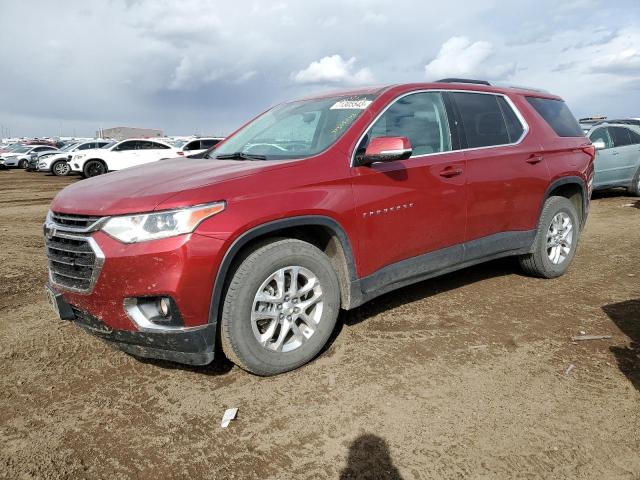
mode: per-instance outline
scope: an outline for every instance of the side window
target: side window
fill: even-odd
[[[183,148],[183,150],[187,151],[192,150],[196,150],[200,149],[200,140],[195,140],[186,144]]]
[[[137,149],[140,150],[147,150],[154,149],[156,148],[154,143],[149,141],[138,141],[137,144]]]
[[[463,126],[467,141],[467,148],[473,148],[489,146],[505,145],[511,143],[506,122],[498,102],[498,97],[490,94],[466,93],[456,92],[451,94],[459,110]]]
[[[149,142],[152,146],[149,148],[154,149],[169,149],[172,148],[166,145],[154,142]]]
[[[640,144],[640,134],[634,131],[629,129],[628,132],[630,136],[631,142],[632,144],[637,145],[635,144]]]
[[[426,92],[407,95],[394,102],[371,127],[368,133],[363,139],[357,150],[358,154],[363,154],[371,138],[383,136],[404,136],[408,138],[413,150],[412,157],[428,154],[452,150],[451,138],[448,120],[442,96],[439,92]]]
[[[628,129],[621,127],[609,127],[610,133],[612,137],[613,141],[614,147],[620,147],[630,145],[632,144]]]
[[[611,137],[609,133],[609,129],[602,127],[604,128],[599,128],[595,130],[591,133],[589,137],[592,142],[602,141],[605,145],[605,148],[613,148],[613,143]]]
[[[116,151],[126,151],[135,150],[136,148],[136,141],[127,141],[122,143],[115,148]]]
[[[219,140],[213,139],[203,139],[205,140],[201,140],[201,149],[207,149],[219,143]]]
[[[583,137],[584,133],[581,128],[578,122],[567,106],[564,101],[560,100],[537,97],[527,97],[527,100],[532,106],[555,132],[559,137]]]
[[[498,96],[497,99],[505,121],[509,137],[510,143],[514,143],[520,140],[524,132],[524,127],[511,106],[503,97]]]
[[[88,149],[93,148],[93,144],[89,143],[87,143],[80,145],[78,148],[78,150],[84,150]]]

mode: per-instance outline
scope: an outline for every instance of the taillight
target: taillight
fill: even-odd
[[[589,145],[581,148],[583,149],[582,150],[591,157],[592,160],[595,159],[596,154],[596,150],[594,146],[593,145]]]

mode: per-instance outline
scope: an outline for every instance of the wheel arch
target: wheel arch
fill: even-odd
[[[561,196],[570,200],[575,207],[579,215],[580,221],[580,228],[584,228],[588,212],[588,205],[589,199],[585,183],[582,178],[575,176],[559,178],[551,183],[546,192],[540,207],[540,215],[546,200],[552,196]]]
[[[90,158],[86,159],[82,165],[82,172],[84,173],[85,168],[88,163],[92,161],[98,161],[104,165],[107,172],[109,171],[109,167],[107,161],[102,158],[96,157],[92,158]]]
[[[357,279],[353,252],[350,241],[345,231],[337,221],[330,217],[313,215],[287,218],[265,223],[254,227],[246,231],[236,238],[225,253],[215,278],[210,302],[209,323],[217,324],[220,313],[220,309],[225,289],[233,269],[247,252],[253,251],[254,247],[272,238],[296,238],[308,242],[322,250],[328,257],[338,276],[340,285],[341,305],[346,309],[353,301],[352,286]]]

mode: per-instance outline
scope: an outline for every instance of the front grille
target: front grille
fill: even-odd
[[[51,237],[45,237],[45,243],[49,264],[50,278],[53,283],[65,288],[77,291],[89,291],[94,284],[100,260],[91,244],[90,237],[54,233]]]
[[[90,227],[103,217],[80,215],[52,212],[51,219],[57,226],[64,227],[70,227],[74,229],[85,229]]]

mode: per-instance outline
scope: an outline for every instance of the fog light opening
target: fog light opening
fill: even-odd
[[[161,329],[167,329],[180,328],[184,327],[181,315],[178,307],[175,301],[169,296],[152,296],[146,297],[128,298],[124,299],[124,308],[129,317],[135,322],[140,329],[149,331]]]

